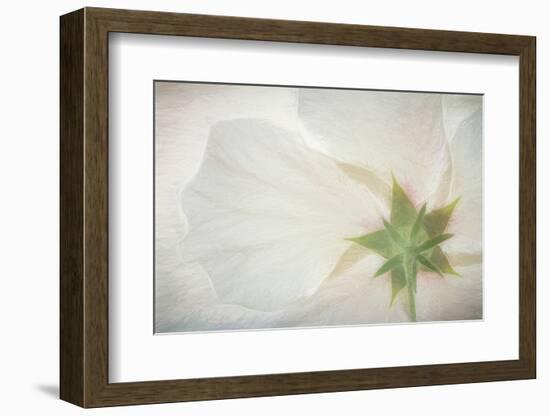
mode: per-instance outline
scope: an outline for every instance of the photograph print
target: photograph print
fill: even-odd
[[[483,320],[482,229],[483,96],[478,94],[444,93],[166,81],[154,81],[154,129],[155,333],[175,333],[407,323]]]

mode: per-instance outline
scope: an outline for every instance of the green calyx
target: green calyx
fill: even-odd
[[[390,272],[392,289],[390,305],[392,305],[402,289],[407,288],[410,319],[416,322],[416,283],[418,270],[426,270],[436,273],[443,278],[445,274],[459,276],[450,264],[440,244],[452,237],[452,234],[444,233],[459,198],[448,205],[427,213],[426,203],[417,211],[404,190],[394,177],[393,183],[390,221],[383,220],[384,228],[360,237],[346,239],[373,251],[387,259],[373,276],[377,277]]]

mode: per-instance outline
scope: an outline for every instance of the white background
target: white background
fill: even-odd
[[[117,34],[110,40],[110,216],[110,299],[110,381],[119,382],[344,369],[512,359],[518,359],[518,275],[510,271],[518,270],[518,192],[511,195],[509,189],[518,189],[518,59],[513,57],[410,51],[296,45],[222,40],[200,40],[169,37]],[[484,193],[484,238],[483,261],[484,310],[483,321],[401,325],[387,325],[266,331],[246,331],[152,336],[153,320],[153,223],[152,79],[221,81],[269,84],[373,88],[421,91],[443,91],[484,93],[483,147]],[[510,239],[502,239],[503,228]]]
[[[542,123],[545,101],[550,95],[544,76],[544,61],[550,54],[550,34],[543,2],[529,1],[507,3],[494,1],[481,2],[466,0],[450,5],[435,1],[367,3],[350,1],[302,2],[280,0],[276,2],[232,1],[136,1],[101,2],[60,1],[7,3],[2,10],[2,98],[2,148],[0,162],[3,203],[0,208],[1,268],[4,285],[1,295],[0,312],[3,332],[0,359],[2,399],[0,406],[4,414],[78,414],[81,410],[71,405],[56,400],[58,379],[58,19],[59,15],[84,5],[90,5],[189,12],[431,28],[529,34],[538,35],[538,126],[539,148],[539,260],[543,262],[543,242],[550,231],[541,214],[548,204],[541,190],[549,171],[541,166],[550,162],[550,146],[546,145]],[[400,413],[431,415],[462,415],[467,412],[495,414],[547,414],[549,406],[546,397],[550,384],[550,365],[543,352],[547,334],[541,330],[548,314],[543,304],[550,298],[543,276],[543,265],[539,263],[539,379],[535,381],[508,382],[332,394],[163,405],[88,411],[92,414],[279,414],[283,413],[332,414]]]

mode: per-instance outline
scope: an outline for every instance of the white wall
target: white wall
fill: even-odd
[[[58,56],[58,16],[83,6],[96,6],[308,20],[537,35],[538,39],[539,237],[539,263],[543,262],[543,233],[550,234],[548,223],[541,218],[544,208],[548,208],[548,197],[542,194],[544,177],[549,172],[542,165],[550,162],[550,146],[545,143],[543,125],[544,105],[550,94],[544,75],[550,68],[544,68],[545,60],[550,54],[550,28],[544,2],[527,0],[519,2],[463,0],[459,2],[425,1],[396,1],[374,2],[345,0],[315,1],[281,0],[265,2],[251,0],[111,1],[76,1],[62,0],[21,2],[4,2],[0,18],[2,50],[0,88],[1,123],[0,180],[2,199],[0,206],[0,272],[3,285],[0,291],[0,311],[2,334],[0,346],[0,408],[3,414],[77,414],[82,410],[56,399],[58,379]],[[548,333],[542,332],[542,325],[549,312],[542,304],[550,299],[541,264],[539,264],[539,380],[390,390],[163,405],[88,411],[87,414],[176,414],[180,415],[233,414],[357,414],[462,415],[466,413],[547,415],[549,406],[546,398],[550,385],[550,361],[546,360],[543,349]]]

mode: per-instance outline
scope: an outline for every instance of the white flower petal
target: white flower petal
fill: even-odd
[[[466,267],[457,267],[456,270],[462,277],[448,277],[442,278],[434,273],[420,272],[417,279],[417,291],[416,304],[418,321],[432,321],[461,320],[482,319],[482,269],[481,264],[476,264]]]
[[[156,85],[156,146],[155,151],[157,159],[162,162],[156,165],[156,174],[163,179],[158,181],[171,191],[170,185],[189,179],[189,165],[198,167],[200,161],[196,154],[204,149],[211,127],[219,121],[240,118],[264,118],[281,125],[297,125],[297,89],[253,86],[213,84],[203,84],[172,82],[161,82]]]
[[[302,310],[299,319],[293,318],[302,326],[327,325],[356,325],[390,323],[410,322],[407,305],[398,300],[390,307],[391,291],[391,278],[389,274],[373,277],[377,270],[383,264],[384,260],[381,256],[372,255],[367,257],[355,264],[353,268],[341,274],[332,276],[324,282],[315,294],[301,305]]]
[[[442,97],[444,122],[445,130],[447,138],[450,142],[453,138],[457,129],[463,121],[471,116],[474,112],[479,111],[482,107],[482,95],[444,94]]]
[[[207,271],[221,300],[260,310],[274,310],[313,293],[331,272],[351,243],[343,239],[362,235],[380,227],[382,216],[366,188],[360,186],[345,175],[330,158],[305,146],[297,136],[264,120],[252,119],[241,119],[219,123],[212,129],[201,168],[183,193],[183,210],[189,221],[189,232],[184,242],[184,255],[199,262]]]
[[[390,323],[410,323],[406,288],[401,291],[393,306],[389,305],[391,294],[391,282],[388,274],[376,278],[372,277],[384,259],[369,255],[345,273],[327,278],[312,296],[298,300],[281,310],[267,312],[250,309],[240,305],[220,303],[209,287],[207,275],[195,266],[188,266],[175,273],[170,284],[159,294],[165,297],[163,310],[157,310],[159,317],[157,331],[201,331],[325,326],[356,325]],[[418,276],[418,289],[416,301],[418,321],[434,321],[482,319],[482,292],[481,267],[478,263],[465,267],[457,267],[462,277],[440,277],[432,273],[420,272]]]
[[[454,197],[461,197],[451,219],[448,230],[456,235],[445,243],[447,250],[458,253],[467,253],[480,252],[482,248],[482,117],[481,110],[478,110],[467,119],[463,121],[457,129],[451,144],[453,159],[453,175],[451,193]]]
[[[185,266],[174,273],[170,284],[159,292],[163,299],[163,308],[157,308],[157,331],[161,332],[230,330],[352,325],[404,322],[410,322],[405,304],[396,304],[390,308],[389,303],[391,291],[390,279],[385,276],[377,278],[372,277],[383,259],[370,256],[355,264],[353,269],[344,274],[327,278],[313,295],[297,300],[283,309],[268,312],[251,309],[235,304],[223,304],[209,290],[207,273],[196,270],[196,266]]]
[[[267,118],[279,124],[292,126],[297,125],[297,94],[296,89],[216,84],[202,84],[178,82],[157,82],[155,87],[155,201],[157,209],[155,214],[156,242],[156,280],[159,285],[176,262],[180,260],[179,244],[182,234],[186,232],[185,223],[181,220],[179,194],[199,168],[211,127],[219,121],[247,117]]]
[[[432,206],[440,205],[446,201],[449,189],[448,182],[450,171],[450,158],[442,120],[441,94],[402,93],[379,91],[341,91],[305,89],[300,91],[298,111],[308,136],[308,144],[344,162],[365,168],[373,172],[390,184],[392,171],[416,204],[429,201]]]

